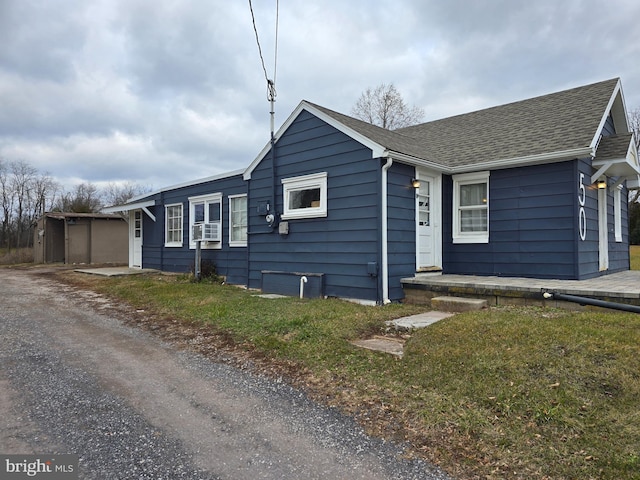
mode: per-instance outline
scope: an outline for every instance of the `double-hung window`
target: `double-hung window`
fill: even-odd
[[[282,219],[311,218],[327,216],[327,172],[319,173],[284,179],[282,180],[284,204],[284,211],[282,215]]]
[[[183,204],[172,204],[165,206],[165,247],[181,247],[183,243]]]
[[[489,239],[489,172],[479,172],[470,174],[456,175],[453,178],[453,243],[488,243]]]
[[[193,197],[189,197],[189,224],[190,248],[195,248],[196,242],[194,235],[194,226],[197,226],[197,233],[203,241],[201,245],[204,248],[222,248],[222,194],[217,193]]]
[[[229,245],[232,247],[247,247],[247,195],[235,195],[233,196],[229,196]]]

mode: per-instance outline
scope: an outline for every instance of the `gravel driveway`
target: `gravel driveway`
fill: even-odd
[[[442,479],[448,478],[424,462],[404,459],[401,446],[366,436],[351,419],[312,402],[302,393],[284,384],[177,349],[142,330],[128,326],[108,309],[100,311],[100,297],[89,301],[86,294],[27,272],[0,268],[0,454],[79,454],[81,479]]]

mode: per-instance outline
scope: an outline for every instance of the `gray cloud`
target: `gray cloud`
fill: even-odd
[[[0,156],[10,160],[21,159],[69,184],[80,181],[105,182],[129,180],[157,188],[247,166],[269,139],[269,106],[248,4],[218,0],[173,1],[169,0],[96,0],[91,2],[20,0],[4,0],[0,5]],[[368,87],[393,81],[408,103],[423,107],[428,119],[439,118],[618,76],[622,78],[628,107],[640,106],[640,70],[636,20],[640,15],[640,4],[634,1],[613,0],[609,2],[540,0],[533,2],[506,0],[467,1],[373,0],[280,2],[277,78],[276,128],[304,98],[348,114],[361,92]],[[274,75],[275,1],[253,1],[268,76]]]

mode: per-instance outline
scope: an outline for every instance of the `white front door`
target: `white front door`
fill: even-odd
[[[416,190],[416,242],[417,246],[416,257],[416,272],[441,269],[442,264],[441,239],[441,213],[440,176],[417,168],[416,177],[421,184]]]
[[[142,268],[142,245],[143,241],[142,220],[142,210],[135,210],[130,213],[130,223],[129,221],[130,229],[131,248],[130,257],[130,267],[135,268]]]

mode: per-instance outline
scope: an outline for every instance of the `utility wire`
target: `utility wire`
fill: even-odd
[[[279,16],[279,0],[276,0],[276,13],[275,36],[275,42],[274,65],[274,72],[273,81],[275,85],[276,79],[277,68],[278,48],[278,38]]]
[[[268,97],[269,101],[274,101],[276,96],[275,85],[275,80],[277,60],[277,46],[279,6],[277,1],[276,22],[276,41],[274,63],[274,80],[269,79],[265,64],[256,24],[254,11],[252,4],[252,0],[249,0],[249,5],[251,13],[253,26],[262,67],[267,85]]]

